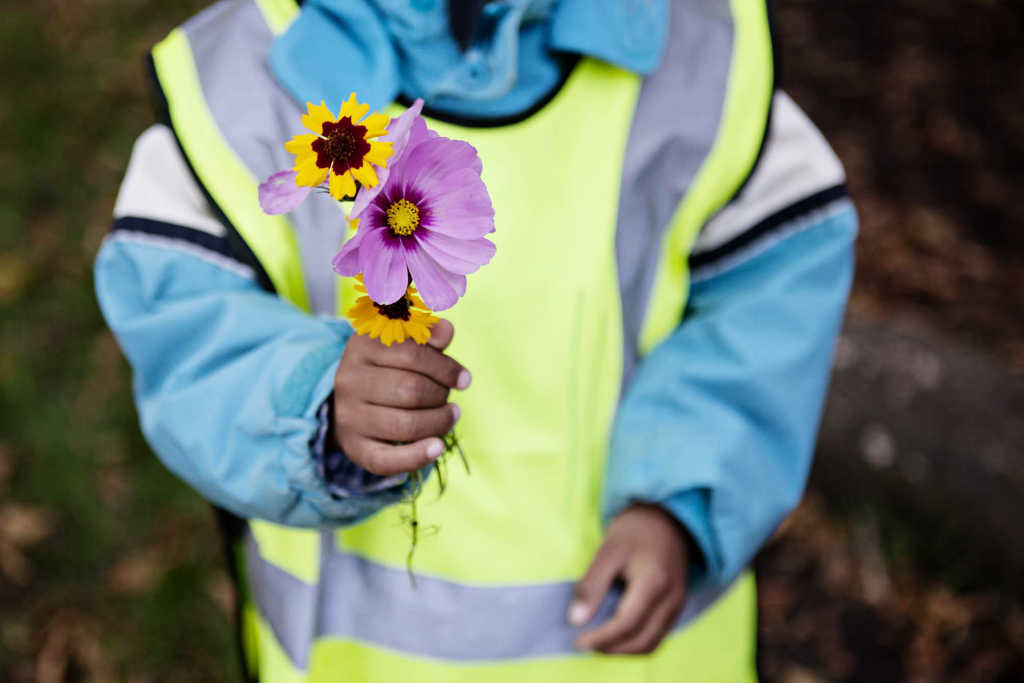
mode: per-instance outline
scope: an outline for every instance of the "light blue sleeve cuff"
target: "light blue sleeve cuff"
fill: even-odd
[[[330,426],[332,395],[323,402],[318,413],[319,427],[310,448],[319,473],[333,497],[341,499],[372,495],[393,496],[395,501],[399,500],[405,495],[409,478],[407,473],[384,476],[373,474],[352,461],[341,450],[326,442]]]
[[[706,490],[690,489],[673,495],[658,503],[686,528],[700,556],[690,558],[689,581],[691,588],[698,588],[706,582],[709,576],[719,576],[722,570],[722,563],[720,554],[715,546],[715,537],[710,521],[709,497]]]

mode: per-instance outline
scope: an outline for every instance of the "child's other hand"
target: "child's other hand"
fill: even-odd
[[[440,437],[452,429],[460,414],[458,405],[446,403],[450,389],[466,389],[471,381],[470,373],[458,363],[442,353],[452,340],[454,329],[450,322],[442,320],[433,326],[431,338],[426,345],[419,345],[410,340],[387,347],[377,341],[361,335],[352,336],[347,343],[334,380],[333,431],[336,442],[349,459],[376,475],[388,475],[417,470],[443,454],[444,445]]]
[[[591,620],[615,579],[625,581],[625,589],[611,618],[577,637],[576,648],[583,650],[595,650],[608,654],[646,654],[654,651],[677,619],[685,602],[689,556],[688,539],[684,530],[670,514],[656,505],[635,504],[620,513],[609,526],[603,543],[586,574],[576,587],[576,593],[568,613],[570,624],[581,626]]]

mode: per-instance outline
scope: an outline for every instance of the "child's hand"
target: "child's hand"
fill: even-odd
[[[625,581],[625,589],[617,605],[614,615],[605,622],[579,636],[575,646],[582,650],[595,650],[608,654],[646,654],[654,651],[674,624],[685,602],[689,556],[688,537],[676,520],[659,506],[638,503],[623,511],[610,524],[604,541],[586,574],[576,587],[576,594],[569,609],[568,620],[572,624],[580,627],[593,617],[615,579]]]
[[[410,340],[388,347],[363,335],[352,336],[347,343],[334,380],[333,433],[338,444],[349,459],[374,474],[387,475],[417,470],[443,454],[444,445],[439,436],[449,432],[459,417],[459,406],[446,403],[450,388],[464,389],[470,385],[471,374],[458,363],[442,353],[451,341],[455,330],[450,322],[442,320],[433,326],[431,338],[426,345],[419,345]]]

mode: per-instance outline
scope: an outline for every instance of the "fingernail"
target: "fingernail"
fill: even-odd
[[[444,444],[439,440],[434,440],[427,446],[427,457],[431,460],[435,460],[440,457],[444,450]]]
[[[456,404],[452,403],[451,405],[453,416],[454,421],[458,421],[461,415],[461,411],[460,407]]]
[[[471,375],[468,370],[462,370],[458,376],[456,386],[455,388],[461,390],[468,388],[470,384],[472,379]]]
[[[570,605],[568,612],[568,622],[574,626],[582,626],[588,621],[589,615],[589,608],[583,603],[579,602],[575,602]]]

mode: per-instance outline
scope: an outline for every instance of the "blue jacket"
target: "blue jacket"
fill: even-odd
[[[603,512],[608,519],[634,500],[660,503],[688,529],[700,551],[693,581],[722,584],[740,571],[802,494],[812,454],[835,341],[852,276],[856,217],[844,190],[842,169],[818,132],[787,96],[778,92],[761,160],[741,193],[704,227],[691,257],[691,291],[687,311],[676,332],[639,363],[620,404],[610,448]],[[404,496],[405,478],[375,478],[324,446],[326,405],[341,352],[352,330],[344,320],[314,318],[260,288],[251,269],[234,259],[224,231],[196,185],[167,127],[153,126],[138,139],[115,209],[115,223],[96,260],[95,275],[99,303],[134,370],[134,391],[143,432],[164,463],[209,500],[239,515],[299,526],[324,527],[354,523]]]

